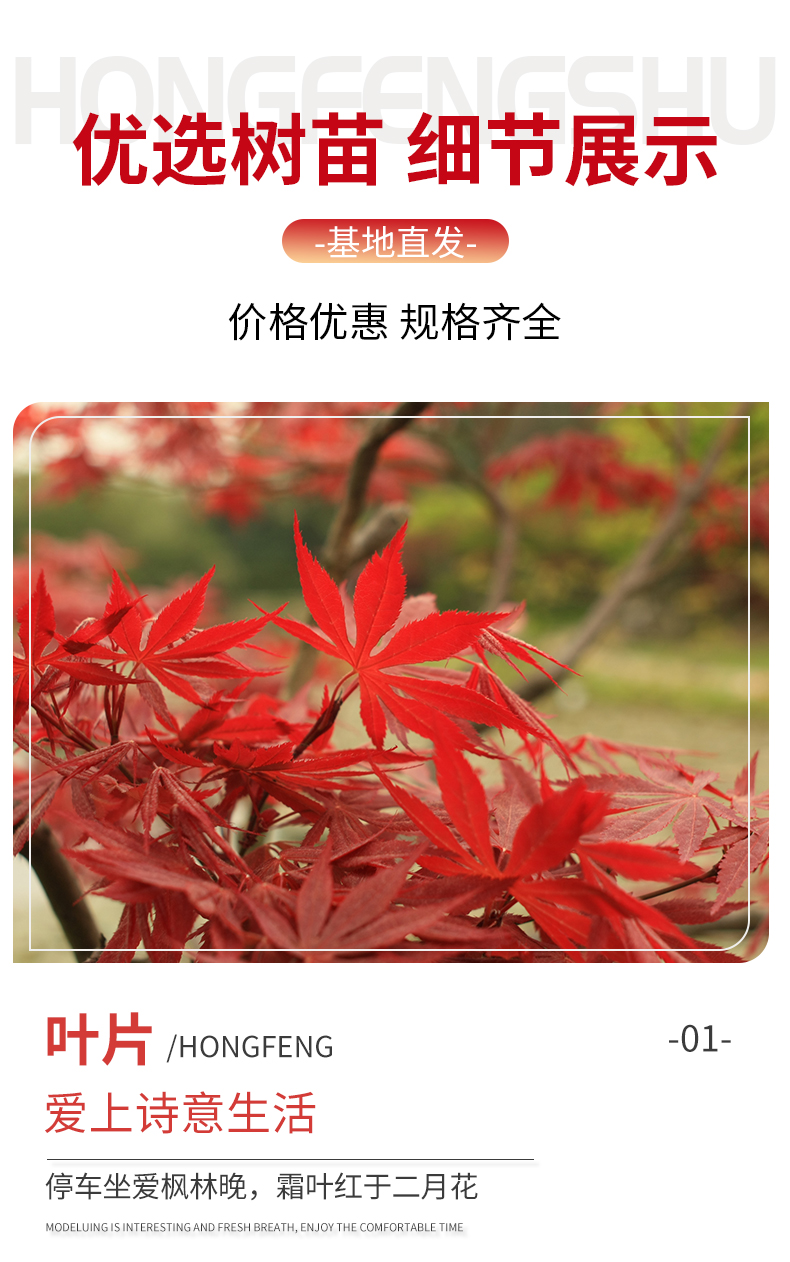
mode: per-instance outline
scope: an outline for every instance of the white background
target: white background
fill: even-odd
[[[5,426],[29,402],[49,399],[576,399],[771,400],[775,463],[786,459],[782,402],[786,389],[786,189],[785,68],[777,4],[718,5],[666,4],[331,5],[217,5],[44,3],[21,7],[7,21],[5,89]],[[352,1252],[369,1257],[411,1247],[441,1258],[511,1249],[552,1259],[741,1257],[747,1249],[779,1257],[778,1201],[787,969],[786,804],[777,782],[772,940],[765,955],[745,967],[558,967],[328,966],[261,970],[3,967],[8,1017],[4,1042],[13,1112],[6,1122],[16,1246],[35,1256],[100,1254],[139,1237],[46,1237],[45,1218],[95,1218],[96,1206],[58,1212],[44,1200],[45,1157],[66,1155],[42,1129],[42,1099],[49,1090],[140,1089],[137,1070],[57,1068],[43,1054],[46,1015],[138,1011],[154,1028],[148,1084],[156,1090],[236,1089],[231,1069],[162,1066],[168,1033],[329,1031],[337,1048],[331,1061],[289,1075],[288,1090],[321,1092],[321,1119],[311,1152],[323,1157],[535,1157],[534,1167],[489,1168],[477,1203],[424,1214],[466,1221],[463,1237],[397,1240],[235,1237],[222,1246],[245,1256]],[[757,57],[777,56],[777,122],[770,138],[755,146],[720,145],[713,154],[718,176],[707,182],[691,158],[689,183],[676,190],[642,177],[636,187],[566,185],[571,145],[559,149],[553,176],[511,190],[504,181],[505,156],[485,153],[480,187],[404,183],[406,148],[384,147],[376,189],[318,188],[308,151],[301,185],[210,189],[119,185],[82,189],[74,148],[60,144],[48,110],[34,120],[32,145],[13,145],[13,56],[33,57],[35,89],[54,87],[59,56],[76,56],[78,84],[90,63],[113,54],[136,58],[154,72],[159,56],[179,56],[200,93],[208,57],[224,57],[226,73],[246,56],[294,55],[293,91],[310,61],[329,54],[359,55],[364,69],[387,55],[447,56],[473,92],[475,57],[490,56],[497,71],[518,55],[633,56],[635,72],[590,82],[640,99],[641,57],[658,56],[670,89],[692,55],[709,58],[728,57],[730,121],[745,128],[755,120]],[[563,318],[561,340],[548,344],[436,343],[232,343],[227,320],[236,303],[328,302],[544,303]],[[279,241],[292,218],[361,215],[498,218],[510,233],[510,251],[498,264],[454,270],[308,267],[287,260]],[[668,1043],[689,1021],[733,1042],[716,1055],[689,1055]],[[208,1257],[217,1237],[147,1237],[147,1246],[180,1257]],[[187,1136],[179,1137],[179,1157],[242,1153]],[[133,108],[121,77],[104,82],[103,110]],[[251,1064],[238,1088],[277,1087],[280,1072]],[[70,1156],[110,1156],[100,1136],[84,1135]],[[388,81],[389,90],[415,90],[422,76]],[[359,91],[361,75],[324,84]],[[774,740],[774,771],[785,750],[781,733]],[[784,539],[780,496],[774,536]],[[568,89],[561,74],[539,86]],[[773,586],[782,617],[783,583]]]

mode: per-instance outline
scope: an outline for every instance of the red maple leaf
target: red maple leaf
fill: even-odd
[[[204,702],[188,678],[230,679],[272,674],[276,671],[257,671],[243,665],[228,654],[227,650],[242,646],[266,624],[268,617],[248,619],[195,631],[195,625],[203,609],[206,588],[214,572],[214,566],[195,585],[165,606],[148,627],[134,608],[111,636],[116,647],[112,655],[115,662],[133,662],[137,674],[144,679],[146,671],[172,692],[201,707]],[[105,616],[130,603],[130,596],[117,574],[113,571],[113,581]]]
[[[295,520],[296,549],[303,596],[318,628],[313,628],[276,614],[267,616],[286,631],[323,652],[348,663],[352,670],[340,682],[353,678],[360,691],[362,721],[376,748],[382,747],[388,724],[396,730],[398,724],[428,738],[472,748],[475,742],[454,720],[522,729],[522,719],[499,702],[461,684],[418,675],[416,664],[443,660],[464,654],[494,623],[510,617],[509,613],[434,612],[396,627],[405,600],[406,576],[400,559],[406,526],[402,527],[381,554],[372,556],[356,583],[353,605],[308,550]]]
[[[718,774],[711,771],[693,771],[676,764],[665,765],[640,759],[640,767],[649,779],[626,775],[618,776],[606,775],[589,780],[594,786],[612,794],[612,810],[618,812],[606,827],[606,840],[636,840],[653,835],[671,823],[681,859],[686,860],[700,848],[715,816],[737,823],[742,823],[742,816],[732,806],[729,799],[711,786]]]
[[[510,887],[518,880],[529,878],[557,866],[575,849],[581,837],[599,824],[607,808],[608,796],[588,791],[583,781],[576,781],[563,791],[555,792],[529,808],[514,829],[510,851],[494,850],[500,838],[491,832],[491,812],[482,783],[461,753],[450,747],[435,750],[434,758],[439,789],[453,829],[445,823],[422,801],[390,780],[382,771],[377,772],[394,799],[441,853],[422,855],[421,864],[428,869],[451,876],[472,875]]]
[[[674,854],[654,848],[597,843],[592,838],[585,840],[600,824],[608,808],[608,795],[590,791],[582,780],[573,781],[565,790],[553,792],[529,809],[514,829],[510,851],[495,851],[490,822],[490,810],[483,785],[459,751],[449,748],[435,751],[436,778],[454,831],[423,802],[378,772],[392,796],[439,852],[422,853],[419,861],[424,868],[450,877],[477,876],[490,890],[507,889],[556,944],[571,950],[587,943],[594,916],[645,921],[657,930],[675,928],[659,911],[631,897],[604,874],[604,865],[640,879],[668,879],[699,874],[697,867],[679,862]],[[570,876],[546,876],[573,853],[580,857],[585,880]]]
[[[325,845],[297,896],[275,889],[267,891],[267,900],[258,910],[257,917],[267,937],[277,948],[289,950],[304,960],[328,961],[336,951],[368,952],[400,943],[409,935],[419,934],[434,925],[457,907],[460,900],[456,897],[417,908],[393,905],[407,879],[416,850],[409,851],[402,863],[381,870],[339,898],[333,885],[331,850]]]
[[[14,727],[22,719],[30,702],[29,683],[32,671],[42,676],[52,668],[65,673],[75,680],[90,684],[115,684],[125,682],[118,674],[85,658],[91,655],[97,643],[121,623],[138,601],[130,597],[100,619],[88,620],[66,639],[55,630],[56,618],[53,603],[48,591],[42,570],[31,598],[18,610],[19,634],[24,656],[14,655]],[[59,642],[58,647],[45,653],[53,639]]]
[[[252,750],[235,739],[228,750],[216,743],[213,748],[216,764],[237,769],[256,780],[270,796],[311,819],[323,809],[323,804],[304,794],[346,789],[356,778],[369,775],[371,766],[414,764],[414,755],[385,750],[376,751],[365,748],[345,749],[294,758],[294,745],[287,743]],[[354,765],[366,764],[360,769]]]

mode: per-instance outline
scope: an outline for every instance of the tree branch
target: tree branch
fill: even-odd
[[[481,493],[488,503],[495,521],[497,530],[497,537],[487,592],[485,608],[494,611],[506,599],[517,551],[518,539],[518,520],[498,490],[482,478],[473,477],[468,479]]]
[[[338,583],[344,579],[352,562],[351,538],[354,527],[363,509],[368,484],[377,460],[380,449],[389,437],[407,426],[428,407],[429,403],[402,403],[389,415],[372,422],[366,437],[356,452],[349,473],[344,497],[334,518],[324,550],[324,559],[328,572]]]
[[[498,489],[482,475],[467,466],[449,441],[439,441],[434,437],[433,442],[449,459],[456,476],[479,493],[489,507],[497,532],[496,542],[484,607],[486,609],[495,609],[506,599],[518,546],[518,519]]]
[[[61,852],[48,825],[42,822],[34,832],[31,841],[24,846],[21,852],[30,862],[44,890],[78,962],[87,962],[93,953],[104,947],[105,941],[83,896],[84,892],[71,866]]]
[[[455,468],[460,477],[479,492],[490,508],[497,531],[497,536],[484,608],[493,611],[506,599],[516,555],[518,542],[518,520],[497,488],[480,476],[467,469],[455,459]]]
[[[638,896],[643,901],[675,892],[682,889],[699,882],[712,880],[718,873],[719,867],[719,862],[710,869],[686,880],[671,886],[669,886]]]
[[[701,497],[718,461],[733,439],[742,419],[731,416],[719,430],[696,474],[679,485],[674,503],[654,532],[645,542],[612,588],[598,599],[566,647],[556,654],[572,667],[580,656],[611,622],[626,599],[648,584],[653,578],[655,565],[662,552],[680,532],[692,507]],[[519,695],[531,702],[551,688],[551,681],[542,676],[536,680],[530,680],[518,689]],[[553,677],[557,683],[569,677],[568,672],[555,670]]]

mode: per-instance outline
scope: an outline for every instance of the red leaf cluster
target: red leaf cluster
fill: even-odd
[[[296,522],[296,550],[302,589],[314,626],[275,613],[196,630],[212,571],[155,613],[115,575],[103,611],[64,636],[42,573],[18,616],[22,655],[15,658],[15,738],[31,761],[15,814],[17,851],[46,818],[72,861],[94,878],[93,892],[124,904],[121,920],[100,961],[130,960],[141,946],[154,963],[180,959],[268,962],[375,960],[429,961],[699,961],[731,958],[688,931],[743,906],[730,900],[767,855],[766,800],[754,795],[754,766],[727,792],[716,786],[714,773],[690,770],[670,751],[616,745],[586,737],[567,744],[497,676],[490,659],[498,657],[540,669],[541,651],[506,632],[513,613],[437,612],[425,598],[408,598],[401,556],[405,527],[361,573],[352,597],[329,577],[305,546]],[[310,686],[291,699],[272,670],[251,666],[257,651],[271,652],[278,633],[316,649],[331,682],[315,706]],[[622,758],[635,760],[639,774],[624,774]],[[340,733],[346,720],[365,735]]]
[[[19,443],[33,434],[33,452],[54,452],[46,462],[46,496],[64,498],[96,487],[121,468],[127,476],[161,477],[200,492],[204,508],[240,524],[261,513],[270,499],[287,495],[307,495],[336,500],[342,491],[365,424],[361,416],[380,413],[383,404],[340,403],[279,405],[253,403],[237,414],[224,415],[221,404],[156,403],[92,404],[70,416],[70,405],[62,405],[62,418],[57,405],[39,405],[26,409],[17,420],[14,432]],[[405,432],[392,436],[380,454],[368,488],[372,500],[392,501],[405,500],[413,484],[435,480],[445,465],[437,449],[416,434]]]
[[[619,443],[609,435],[566,429],[554,435],[538,436],[514,447],[504,455],[489,462],[487,474],[495,482],[548,469],[554,477],[547,498],[550,506],[576,506],[585,498],[591,498],[599,510],[607,511],[635,504],[665,503],[671,498],[673,489],[671,481],[654,470],[637,466],[625,460]]]

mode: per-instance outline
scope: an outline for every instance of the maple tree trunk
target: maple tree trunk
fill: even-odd
[[[87,962],[94,952],[101,950],[105,941],[83,896],[83,891],[71,866],[62,854],[48,825],[42,822],[34,832],[31,841],[24,846],[21,852],[29,861],[37,876],[78,962]]]
[[[674,503],[654,532],[645,542],[612,588],[601,596],[591,609],[566,647],[556,654],[572,667],[582,654],[612,621],[626,599],[648,584],[654,576],[656,562],[666,547],[680,532],[692,507],[701,497],[718,461],[733,439],[742,419],[733,417],[724,424],[714,439],[696,475],[679,485]],[[530,680],[517,689],[519,695],[531,702],[551,689],[553,681],[542,676],[535,680]],[[555,684],[569,678],[569,673],[554,669],[551,673]]]

